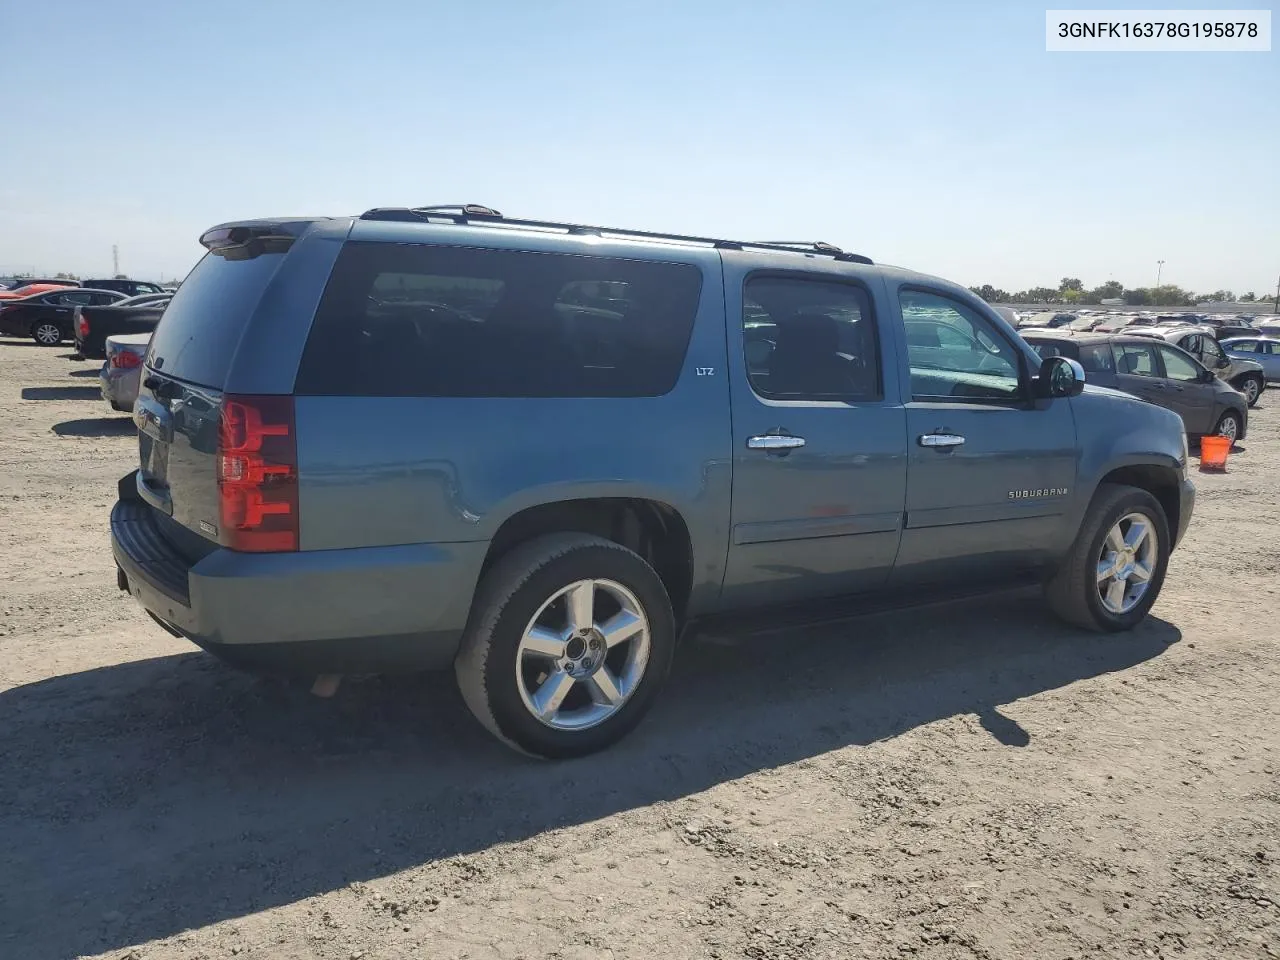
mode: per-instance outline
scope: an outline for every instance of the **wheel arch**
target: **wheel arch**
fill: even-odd
[[[518,545],[545,534],[571,532],[595,535],[631,549],[645,559],[655,570],[665,586],[678,622],[685,616],[693,584],[694,564],[692,539],[685,519],[677,508],[661,500],[639,497],[595,497],[558,500],[525,507],[504,520],[491,539],[480,573],[482,578],[496,562]]]
[[[1180,476],[1176,469],[1163,465],[1148,463],[1140,463],[1116,467],[1101,477],[1100,483],[1124,484],[1144,490],[1152,495],[1160,504],[1165,514],[1171,538],[1176,538],[1180,525],[1181,500],[1180,495]]]

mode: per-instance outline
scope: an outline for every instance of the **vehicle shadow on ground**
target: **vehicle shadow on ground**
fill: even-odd
[[[1130,634],[1086,635],[1047,619],[1036,597],[1019,594],[738,640],[693,643],[682,650],[666,693],[650,718],[628,739],[604,754],[568,763],[531,762],[494,742],[469,718],[449,676],[349,682],[332,701],[312,698],[301,687],[239,674],[203,654],[175,655],[62,676],[0,692],[0,725],[6,744],[0,763],[0,955],[46,960],[121,948],[322,894],[349,884],[705,790],[713,785],[852,745],[871,744],[948,716],[975,714],[996,740],[1017,748],[1036,736],[999,712],[999,705],[1153,659],[1181,638],[1176,627],[1153,617]]]
[[[0,344],[6,347],[25,347],[36,348],[44,350],[53,349],[50,347],[36,342],[29,337],[19,339],[17,338],[6,338],[0,335]]]
[[[76,378],[87,378],[99,376],[99,368],[94,368],[80,369],[69,371],[68,376]]]
[[[106,416],[98,418],[86,418],[63,421],[52,426],[51,431],[60,436],[95,437],[127,436],[135,433],[135,426],[131,416]]]
[[[23,400],[48,400],[57,401],[64,400],[101,399],[101,389],[96,386],[69,386],[67,387],[26,387],[21,390],[20,395]]]

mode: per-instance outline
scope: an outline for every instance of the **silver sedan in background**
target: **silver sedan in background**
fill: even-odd
[[[99,374],[102,396],[115,411],[131,412],[137,399],[144,356],[151,338],[151,332],[108,336],[105,342],[106,359]]]
[[[1280,382],[1280,338],[1261,336],[1235,337],[1221,341],[1220,345],[1229,357],[1252,360],[1260,364],[1267,380],[1273,382]]]

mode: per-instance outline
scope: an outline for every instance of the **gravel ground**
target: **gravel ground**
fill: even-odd
[[[92,364],[72,361],[67,350],[0,342],[0,531],[5,569],[0,602],[0,957],[27,960],[91,956],[153,960],[168,958],[855,958],[1280,957],[1280,658],[1277,647],[1280,402],[1265,398],[1227,475],[1202,475],[1198,511],[1151,619],[1133,634],[1099,638],[1059,626],[1029,594],[874,616],[838,626],[750,640],[701,642],[685,650],[656,713],[621,747],[586,761],[552,764],[524,760],[489,739],[469,717],[448,678],[349,681],[333,700],[234,672],[161,631],[116,587],[105,524],[117,481],[135,462],[131,425],[98,400]]]

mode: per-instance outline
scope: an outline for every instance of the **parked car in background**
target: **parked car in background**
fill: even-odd
[[[108,305],[78,307],[73,316],[74,337],[77,351],[84,358],[103,359],[106,340],[110,335],[132,333],[150,333],[154,329],[173,295],[166,292],[157,294],[145,294],[120,300]]]
[[[990,305],[992,309],[1003,319],[1013,327],[1017,327],[1020,321],[1020,317],[1017,311],[1010,307],[997,305]]]
[[[106,305],[125,298],[119,292],[79,288],[57,289],[18,299],[0,303],[0,335],[30,337],[42,346],[54,346],[74,336],[72,326],[75,307]]]
[[[1053,329],[1068,325],[1077,319],[1077,315],[1070,313],[1045,311],[1023,318],[1018,325],[1019,329],[1025,328],[1038,329]]]
[[[1147,614],[1193,509],[1184,430],[1176,414],[1123,394],[1086,386],[1079,364],[1059,356],[1040,359],[994,311],[964,287],[821,245],[744,243],[505,219],[487,207],[374,209],[357,218],[262,220],[219,225],[200,238],[208,251],[175,295],[149,345],[137,401],[138,469],[121,479],[110,523],[118,583],[170,630],[232,661],[314,674],[452,667],[475,718],[503,741],[531,754],[567,758],[605,748],[635,726],[656,700],[684,627],[706,617],[812,616],[824,601],[894,595],[914,605],[931,592],[1040,579],[1051,610],[1082,629],[1111,632],[1134,628]]]
[[[1236,440],[1243,439],[1248,422],[1246,398],[1180,348],[1156,338],[1127,334],[1084,333],[1067,336],[1050,331],[1023,336],[1029,345],[1042,357],[1061,356],[1076,360],[1084,370],[1088,383],[1120,390],[1172,410],[1181,416],[1188,436],[1216,434]]]
[[[0,291],[0,301],[19,299],[54,290],[63,290],[78,287],[78,283],[74,281],[24,283],[16,287]]]
[[[142,294],[156,294],[166,292],[163,286],[155,283],[121,278],[102,278],[82,281],[81,286],[118,291],[129,297],[133,297]]]
[[[107,338],[105,344],[105,362],[99,374],[102,397],[115,411],[132,412],[137,397],[144,356],[152,335],[151,333],[113,335]]]
[[[81,286],[80,282],[72,279],[25,277],[21,278],[11,278],[5,285],[9,291],[17,291],[27,287],[38,285],[46,287],[57,286]]]
[[[1203,365],[1244,395],[1250,406],[1255,406],[1266,386],[1266,379],[1261,365],[1253,359],[1229,357],[1207,328],[1191,326],[1136,328],[1132,335],[1156,337],[1176,345],[1197,359]]]
[[[1274,317],[1260,318],[1254,321],[1254,327],[1259,334],[1269,337],[1280,337],[1280,316],[1272,316]]]
[[[1139,315],[1128,314],[1112,317],[1092,326],[1092,332],[1113,333],[1133,327],[1152,326],[1156,320],[1148,315]]]
[[[1237,318],[1228,318],[1214,327],[1214,335],[1220,342],[1230,338],[1256,336],[1261,332],[1251,322]]]
[[[1254,336],[1221,340],[1220,345],[1230,358],[1253,361],[1261,365],[1264,375],[1269,382],[1280,382],[1280,338],[1261,337]]]

